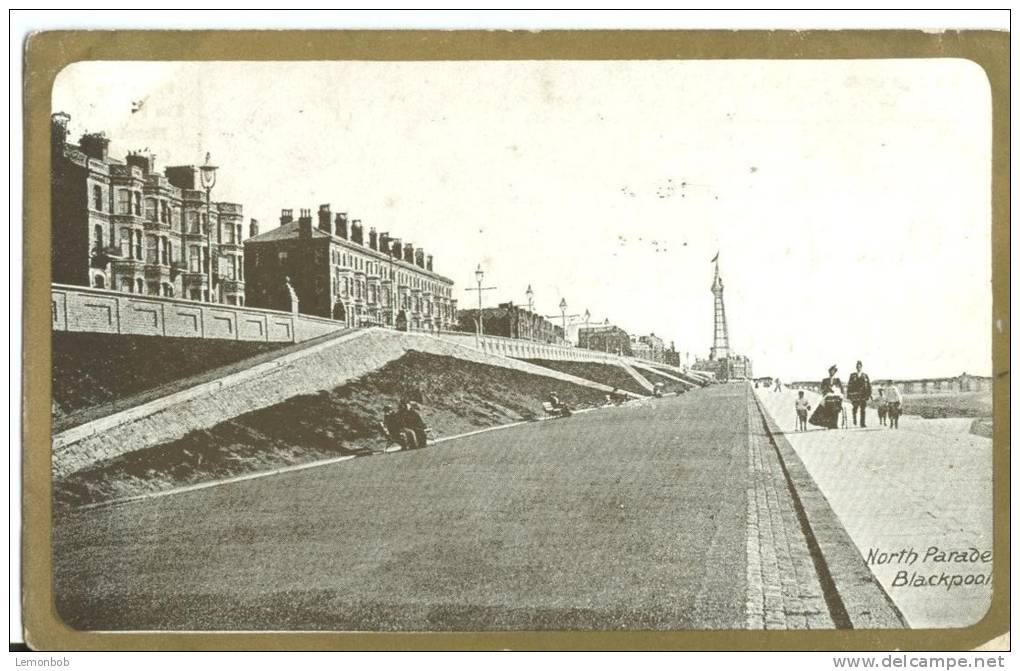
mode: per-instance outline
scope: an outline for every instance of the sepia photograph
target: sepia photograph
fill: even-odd
[[[52,609],[59,622],[77,632],[521,632],[959,630],[983,621],[994,595],[993,479],[994,431],[993,302],[993,91],[984,67],[967,58],[263,59],[89,59],[70,63],[56,74],[48,100],[51,348],[49,485]]]

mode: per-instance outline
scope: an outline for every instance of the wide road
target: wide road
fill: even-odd
[[[55,530],[55,567],[58,610],[70,626],[86,629],[303,629],[358,630],[615,629],[744,628],[747,594],[748,386],[720,385],[673,398],[655,399],[463,438],[416,452],[371,457],[143,501],[75,512],[58,521]]]

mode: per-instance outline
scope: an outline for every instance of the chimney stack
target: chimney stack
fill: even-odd
[[[54,147],[58,147],[63,148],[67,141],[68,128],[67,127],[71,116],[63,112],[58,112],[51,115],[51,141]]]
[[[348,217],[346,212],[341,212],[336,214],[335,221],[335,234],[339,237],[347,240],[349,236],[348,231]]]
[[[259,235],[259,225],[256,219],[252,218],[250,221],[249,230],[249,238],[255,237]]]
[[[97,133],[87,133],[81,136],[79,143],[81,149],[88,157],[104,161],[108,161],[108,154],[109,140],[102,131]]]
[[[328,234],[332,234],[330,204],[323,204],[319,206],[318,215],[318,228]]]
[[[401,240],[398,238],[390,238],[390,255],[398,261],[402,259],[402,253]]]
[[[312,218],[310,209],[300,209],[299,228],[299,238],[304,239],[310,239],[312,236]]]
[[[351,240],[358,244],[364,244],[363,239],[363,228],[360,219],[353,219],[351,227]]]
[[[293,220],[293,209],[282,209],[281,211],[280,224],[283,225],[291,223]]]
[[[383,253],[388,255],[389,253],[390,238],[388,232],[383,232],[379,234],[378,243],[379,251]]]
[[[130,152],[126,158],[127,165],[139,167],[146,177],[153,172],[155,168],[155,155],[149,154],[145,154],[141,152]]]
[[[378,236],[375,228],[371,226],[369,233],[369,245],[370,249],[374,250],[378,250]]]
[[[404,256],[404,261],[410,264],[414,264],[414,248],[412,243],[405,243],[403,248]]]
[[[423,249],[418,248],[415,253],[415,264],[422,268],[425,268],[425,254]]]
[[[433,256],[431,255],[427,255],[426,258],[426,262],[425,266],[426,270],[430,271],[431,273],[433,270]]]

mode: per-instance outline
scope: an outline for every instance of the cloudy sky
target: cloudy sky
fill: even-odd
[[[473,270],[480,262],[492,287],[487,303],[524,300],[531,283],[539,312],[558,315],[561,297],[572,314],[590,310],[593,322],[608,319],[634,333],[654,332],[694,355],[707,355],[712,335],[711,258],[720,251],[732,349],[753,357],[756,372],[789,379],[820,378],[832,362],[846,374],[861,357],[874,378],[990,373],[991,307],[990,279],[990,91],[981,68],[961,59],[896,61],[722,61],[347,63],[77,63],[62,71],[53,90],[53,109],[70,113],[72,138],[86,130],[107,132],[114,156],[148,147],[161,166],[202,162],[207,150],[221,169],[213,198],[238,202],[267,229],[277,225],[281,208],[312,208],[324,203],[435,253],[436,269],[454,280],[462,307],[475,305]]]

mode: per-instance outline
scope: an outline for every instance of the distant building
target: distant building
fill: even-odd
[[[653,333],[637,337],[632,337],[632,346],[633,356],[654,362],[665,363],[665,354],[666,350],[664,341]]]
[[[629,356],[633,354],[631,339],[630,335],[623,329],[610,323],[607,319],[603,324],[583,327],[578,330],[578,346],[582,348],[609,353]]]
[[[662,362],[671,366],[678,367],[678,368],[682,366],[681,358],[681,354],[677,351],[673,342],[671,341],[669,350],[663,350],[663,358]]]
[[[565,344],[563,329],[542,316],[510,302],[500,304],[495,308],[482,308],[483,334],[553,344]],[[463,309],[458,311],[458,330],[473,333],[478,332],[478,309]]]
[[[753,367],[750,358],[740,355],[731,355],[725,358],[719,359],[697,359],[692,368],[696,371],[712,372],[718,381],[725,381],[739,379],[753,379]]]
[[[241,204],[212,201],[207,208],[206,192],[198,187],[195,166],[166,167],[165,174],[156,173],[155,156],[146,152],[131,152],[123,162],[108,155],[109,140],[101,133],[85,133],[75,145],[67,141],[68,114],[59,113],[52,115],[51,140],[52,282],[158,296],[167,296],[243,305],[245,293],[242,236],[243,221]],[[212,291],[209,286],[210,259],[212,263]]]
[[[313,225],[311,210],[301,210],[299,219],[294,222],[292,209],[282,210],[279,227],[261,234],[253,220],[251,235],[245,242],[245,275],[248,281],[248,301],[251,306],[285,310],[339,320],[353,326],[380,325],[404,330],[451,331],[456,323],[456,300],[452,298],[453,281],[433,271],[433,257],[420,248],[372,228],[366,233],[360,219],[348,220],[348,213],[332,213],[329,204],[319,206],[317,224]]]

